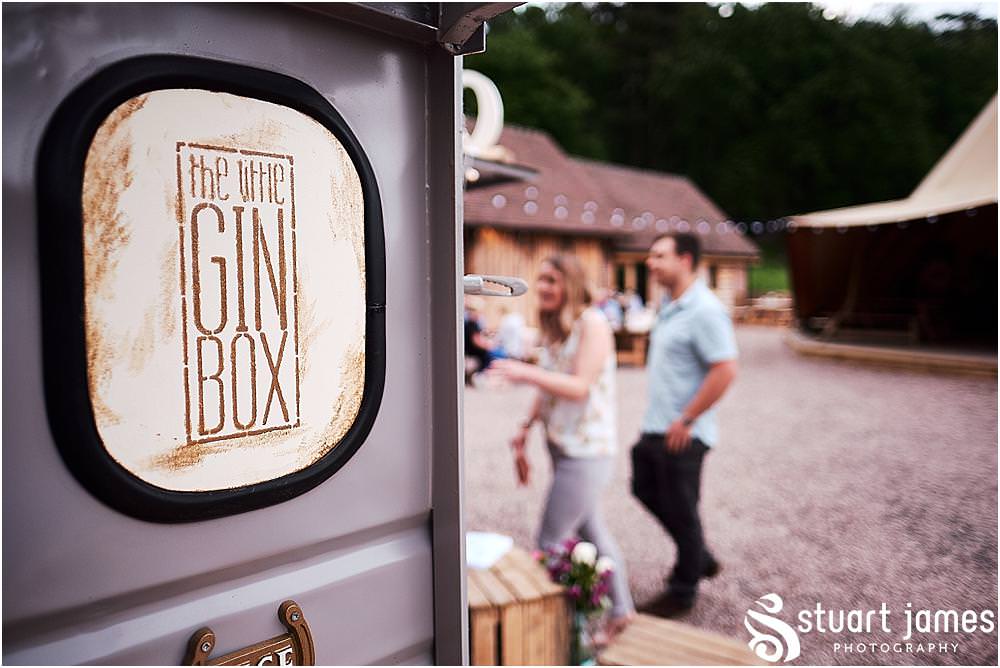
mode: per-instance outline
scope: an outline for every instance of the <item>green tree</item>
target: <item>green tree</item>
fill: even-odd
[[[722,18],[716,8],[700,3],[575,4],[528,8],[502,16],[491,25],[487,54],[468,58],[466,65],[492,77],[503,93],[508,121],[547,130],[570,153],[688,175],[736,220],[767,220],[795,213],[905,196],[954,140],[997,89],[997,21],[969,14],[941,16],[934,27],[899,16],[888,22],[826,20],[818,7],[804,3],[771,3],[749,8],[737,4],[730,18]]]
[[[511,122],[548,131],[567,151],[603,158],[606,154],[602,135],[590,120],[596,112],[592,93],[564,73],[573,69],[575,65],[567,62],[571,57],[565,44],[569,31],[587,26],[571,19],[574,11],[566,11],[566,17],[553,19],[546,16],[545,10],[530,6],[525,12],[504,14],[489,25],[487,55],[467,58],[466,66],[481,72],[496,83],[503,97],[505,118]],[[593,40],[592,35],[583,35],[583,39]]]

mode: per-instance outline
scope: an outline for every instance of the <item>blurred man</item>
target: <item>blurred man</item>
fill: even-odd
[[[595,292],[595,304],[602,312],[608,320],[613,330],[617,332],[622,328],[624,318],[622,309],[617,300],[610,290],[605,288],[598,288]]]
[[[716,442],[718,435],[714,406],[732,382],[736,373],[737,350],[731,321],[724,306],[696,274],[701,248],[696,236],[677,233],[659,237],[652,245],[647,262],[652,277],[670,293],[658,314],[651,334],[648,359],[649,404],[642,423],[642,436],[632,451],[634,494],[660,522],[677,545],[677,560],[664,592],[646,607],[647,612],[668,617],[680,615],[693,607],[700,578],[714,576],[721,568],[705,545],[698,508],[703,457]]]
[[[471,296],[466,296],[464,314],[464,355],[475,360],[475,367],[474,372],[483,372],[497,358],[496,345],[486,333],[483,328],[482,317],[483,303],[482,298]],[[467,371],[466,382],[471,384],[471,374]]]

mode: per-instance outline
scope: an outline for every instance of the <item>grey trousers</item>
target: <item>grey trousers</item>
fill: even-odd
[[[615,564],[611,583],[612,617],[619,617],[634,612],[634,605],[629,589],[625,562],[619,547],[604,523],[600,510],[600,496],[613,475],[614,459],[610,457],[592,458],[574,458],[564,456],[550,446],[553,465],[553,481],[549,491],[538,537],[538,546],[543,549],[552,547],[576,535],[596,546],[599,555],[611,558]]]

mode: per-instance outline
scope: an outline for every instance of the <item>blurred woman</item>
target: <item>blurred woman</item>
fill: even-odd
[[[612,608],[609,629],[612,634],[621,631],[635,613],[623,560],[619,547],[605,525],[600,510],[600,495],[611,479],[618,447],[615,387],[616,364],[613,334],[606,317],[591,305],[583,268],[574,256],[557,255],[542,261],[535,286],[542,339],[542,352],[538,366],[512,360],[494,361],[491,373],[512,382],[532,384],[539,390],[530,412],[511,442],[520,483],[527,484],[531,472],[524,451],[527,435],[537,420],[544,426],[554,472],[537,541],[542,548],[550,548],[575,535],[595,544],[600,554],[615,561],[611,590]]]

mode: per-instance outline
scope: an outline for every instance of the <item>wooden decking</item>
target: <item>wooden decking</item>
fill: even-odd
[[[642,665],[769,665],[751,652],[746,643],[682,623],[639,613],[633,622],[598,657],[599,664],[613,666]]]
[[[930,372],[997,377],[997,354],[937,350],[912,346],[865,345],[829,342],[811,338],[797,331],[789,331],[785,339],[787,344],[799,354],[845,360],[876,365]]]

